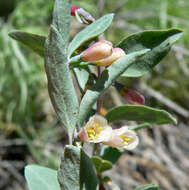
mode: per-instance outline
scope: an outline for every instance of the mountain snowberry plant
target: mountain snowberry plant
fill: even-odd
[[[26,167],[25,172],[26,179],[30,190],[88,190],[119,189],[119,187],[112,183],[111,179],[103,175],[104,171],[111,169],[121,155],[124,150],[133,150],[140,142],[137,134],[137,130],[148,127],[152,124],[167,124],[172,122],[176,125],[177,121],[166,111],[144,106],[144,97],[136,91],[132,89],[128,89],[116,81],[120,76],[125,77],[140,77],[151,71],[166,55],[169,51],[173,43],[181,37],[182,31],[178,29],[174,29],[138,32],[123,39],[117,45],[113,45],[110,41],[105,40],[97,41],[99,35],[105,32],[113,20],[114,14],[108,14],[96,20],[85,10],[76,6],[71,6],[71,0],[55,0],[52,23],[47,37],[19,31],[8,34],[13,38],[21,42],[37,53],[45,58],[45,68],[48,80],[48,88],[51,101],[59,120],[68,133],[69,139],[69,145],[66,145],[62,156],[60,168],[56,171],[36,165],[30,165]],[[112,84],[116,88],[129,104],[113,108],[107,112],[104,116],[100,115],[101,108],[99,98]],[[87,24],[85,28],[76,35],[71,42],[69,41],[70,19],[71,16],[75,16],[82,24]],[[136,126],[124,126],[111,128],[112,123],[118,120],[131,120],[140,123]],[[83,143],[98,144],[98,152],[95,145],[92,156],[83,150]],[[136,188],[135,190],[158,190],[157,186],[150,184],[146,184]],[[73,77],[75,77],[82,95],[79,102],[73,83]]]

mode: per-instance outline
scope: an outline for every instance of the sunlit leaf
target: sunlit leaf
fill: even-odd
[[[146,106],[138,105],[122,105],[124,106],[120,106],[113,108],[110,110],[108,112],[105,116],[109,122],[113,122],[117,120],[128,120],[140,122],[147,122],[153,124],[165,124],[172,123],[177,124],[177,120],[169,113],[164,110],[157,109]]]
[[[131,64],[137,60],[137,58],[145,54],[145,53],[149,51],[145,49],[140,51],[129,54],[119,59],[103,71],[100,77],[97,81],[95,85],[88,89],[83,98],[80,105],[79,120],[79,126],[81,127],[83,123],[91,109],[94,104],[101,94],[121,75],[124,71],[128,69]]]
[[[110,25],[113,19],[114,14],[108,14],[100,18],[91,24],[87,26],[80,32],[76,35],[69,46],[68,52],[68,56],[71,56],[74,51],[85,42],[99,35],[105,31]]]
[[[25,177],[30,190],[61,190],[60,186],[58,182],[57,175],[57,171],[47,168],[35,165],[27,165],[25,169]]]
[[[129,77],[139,77],[146,74],[152,70],[167,54],[169,51],[171,47],[181,36],[183,32],[179,29],[170,29],[168,30],[162,30],[146,31],[137,33],[130,36],[122,40],[118,45],[118,47],[122,48],[126,53],[130,53],[141,50],[145,48],[148,48],[152,50],[150,51],[135,62],[122,76]]]

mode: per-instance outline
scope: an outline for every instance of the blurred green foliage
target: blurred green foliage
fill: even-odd
[[[40,162],[46,162],[42,165],[57,165],[54,158],[57,154],[55,150],[49,160],[43,160],[42,152],[46,143],[54,143],[61,138],[61,134],[56,127],[52,130],[53,125],[56,121],[49,119],[49,115],[53,114],[49,110],[49,106],[45,106],[49,99],[47,91],[46,77],[44,73],[43,59],[8,37],[8,32],[17,29],[40,34],[47,34],[52,12],[53,4],[53,0],[14,0],[4,1],[0,0],[0,5],[0,91],[0,130],[7,131],[8,126],[17,126],[16,135],[20,135],[27,140],[29,148],[35,158]],[[189,69],[188,63],[189,54],[187,49],[189,46],[189,16],[188,12],[189,4],[189,0],[181,0],[177,1],[173,0],[107,0],[102,1],[96,0],[72,0],[73,4],[80,6],[92,13],[96,18],[106,13],[114,12],[116,13],[114,22],[105,34],[105,38],[116,44],[124,37],[132,33],[147,29],[164,29],[172,27],[178,27],[184,30],[184,34],[181,40],[176,45],[177,48],[169,54],[162,64],[156,67],[155,71],[141,79],[146,82],[152,87],[187,109],[189,109],[189,81],[188,83]],[[39,141],[38,145],[31,145],[34,138]],[[36,153],[33,146],[37,146],[39,151]],[[12,130],[14,133],[14,127]]]

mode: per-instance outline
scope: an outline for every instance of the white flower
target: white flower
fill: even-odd
[[[112,136],[112,128],[109,126],[108,125],[107,120],[103,117],[99,115],[93,115],[86,124],[81,130],[78,135],[81,141],[88,142],[98,143],[101,142],[106,142],[110,140]]]
[[[138,145],[139,141],[138,137],[134,131],[133,130],[129,130],[127,126],[124,126],[119,129],[112,130],[112,137],[109,141],[104,143],[104,144],[120,149],[124,149],[131,150],[133,149]]]

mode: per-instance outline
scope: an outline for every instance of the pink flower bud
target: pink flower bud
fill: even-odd
[[[128,88],[129,89],[124,88],[120,90],[120,93],[122,96],[128,103],[138,105],[144,105],[145,103],[145,99],[143,95],[142,95],[138,92],[132,89]]]
[[[77,6],[71,6],[71,16],[75,16],[75,12],[78,8],[79,9],[81,8]]]
[[[103,59],[97,61],[96,64],[100,66],[108,66],[110,65],[117,60],[122,57],[126,55],[124,51],[120,48],[113,48],[112,53],[110,56]]]
[[[132,150],[133,149],[138,145],[139,141],[138,137],[134,131],[133,130],[129,130],[127,126],[124,126],[119,129],[116,129],[112,131],[112,137],[109,141],[104,143],[105,144],[111,146],[115,148],[122,149]]]
[[[108,142],[106,141],[110,140],[112,133],[112,128],[109,126],[108,125],[107,120],[103,117],[99,115],[95,115],[91,117],[87,123],[81,130],[78,135],[81,141],[86,142],[98,143],[101,142]]]
[[[78,14],[78,15],[80,18],[82,23],[87,24],[88,24],[95,21],[95,20],[90,13],[89,13],[82,8],[81,8],[77,6],[73,6],[72,4],[71,9],[71,16],[76,16],[76,10]]]
[[[108,41],[104,40],[102,40],[100,41],[95,43],[89,47],[89,48],[85,50],[82,56],[82,59],[85,61],[89,61],[93,62],[107,57],[111,55],[112,51],[112,43]]]

